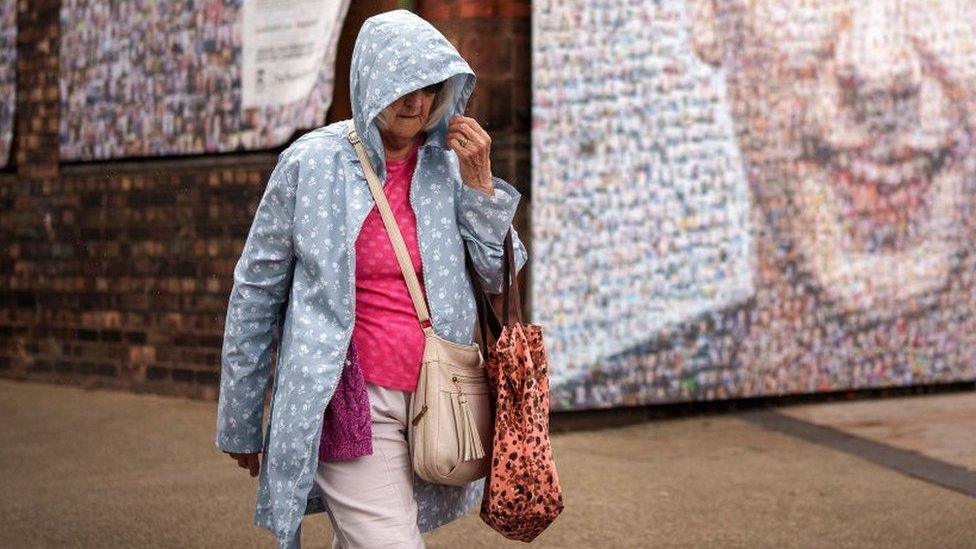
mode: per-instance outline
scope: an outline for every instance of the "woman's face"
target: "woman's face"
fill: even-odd
[[[411,92],[395,101],[387,107],[389,118],[386,128],[381,130],[384,139],[411,140],[417,136],[424,128],[427,123],[433,101],[436,94],[425,88]]]
[[[809,0],[801,2],[698,0],[695,12],[713,20],[721,40],[700,53],[722,58],[722,52],[737,52],[724,58],[739,123],[750,139],[746,148],[762,196],[776,196],[782,189],[795,210],[788,227],[820,284],[850,309],[871,309],[941,287],[961,242],[968,189],[976,176],[976,102],[971,90],[976,83],[976,0]]]

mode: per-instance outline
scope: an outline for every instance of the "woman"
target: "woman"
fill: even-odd
[[[474,73],[453,47],[433,26],[407,11],[399,10],[369,18],[363,25],[353,51],[351,77],[352,118],[308,132],[282,152],[269,180],[235,270],[225,327],[216,444],[253,475],[260,475],[254,522],[274,533],[280,546],[298,547],[302,515],[327,510],[336,530],[335,547],[379,546],[393,539],[409,547],[423,546],[420,534],[460,517],[481,500],[482,480],[461,487],[429,484],[412,473],[406,452],[406,413],[419,365],[420,328],[360,165],[348,135],[355,128],[394,208],[404,238],[413,244],[411,258],[422,279],[436,334],[459,343],[472,342],[476,307],[464,259],[464,245],[487,291],[500,292],[503,243],[521,196],[511,185],[490,174],[490,139],[476,121],[461,115],[475,85]],[[325,408],[331,401],[351,348],[359,350],[371,408],[373,454],[345,462],[321,463],[317,460]],[[287,301],[268,426],[262,441],[263,397],[270,373],[272,336],[279,309]],[[526,262],[527,252],[513,230],[518,269]]]

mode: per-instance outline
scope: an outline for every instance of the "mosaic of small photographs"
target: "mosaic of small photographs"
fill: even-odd
[[[16,4],[15,0],[0,0],[0,167],[8,166],[13,132],[13,124],[16,96],[15,90],[16,82]]]
[[[861,1],[831,0],[797,3],[767,1],[663,0],[631,3],[534,2],[533,320],[544,324],[551,353],[553,409],[577,409],[976,380],[976,0]],[[715,264],[658,242],[682,238],[681,226],[666,224],[686,208],[704,209],[713,206],[706,217],[729,222],[687,233],[713,243],[749,242],[750,254],[723,256],[732,297],[691,310],[673,292],[706,292]],[[708,100],[719,128],[724,104],[731,112],[734,155],[717,146],[723,135],[695,135],[696,105]],[[746,177],[747,198],[739,200],[733,190],[713,181],[735,181],[708,173],[737,160]],[[620,332],[640,325],[632,316],[642,308],[647,314],[639,342],[619,351]],[[633,156],[657,150],[636,140],[684,152],[667,156],[661,168]],[[715,75],[717,102],[687,82],[708,71]],[[697,186],[675,175],[682,159]],[[652,52],[643,62],[629,56],[638,47]],[[647,279],[635,279],[637,260],[644,262]],[[721,149],[721,161],[700,154]],[[624,309],[615,300],[619,294],[631,299]],[[666,198],[668,192],[681,192],[678,202]],[[686,49],[702,64],[686,62]],[[653,269],[662,262],[669,266],[661,275]],[[609,183],[613,199],[602,196]]]
[[[64,0],[61,5],[61,159],[65,161],[250,150],[277,146],[291,137],[295,129],[322,126],[332,98],[335,50],[342,19],[335,24],[315,85],[305,99],[278,106],[242,109],[242,13],[245,2],[270,3],[257,0]],[[338,0],[343,6],[340,12],[344,16],[348,0]]]
[[[703,313],[743,301],[753,293],[752,276],[755,270],[748,219],[748,189],[721,80],[695,56],[682,24],[680,5],[658,6],[652,2],[632,3],[626,8],[596,9],[582,1],[568,7],[567,3],[538,3],[534,47],[534,119],[533,194],[534,316],[548,331],[547,349],[554,364],[552,383],[574,377],[602,359],[645,343],[649,335]]]

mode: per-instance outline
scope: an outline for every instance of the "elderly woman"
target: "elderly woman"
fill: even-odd
[[[335,530],[334,547],[423,547],[421,534],[461,516],[482,499],[482,480],[459,486],[429,484],[413,473],[407,447],[407,409],[417,380],[424,337],[388,235],[383,225],[348,133],[355,128],[384,187],[429,304],[433,327],[440,337],[470,345],[476,318],[475,299],[465,261],[465,246],[481,283],[490,293],[501,291],[503,243],[521,196],[512,186],[492,175],[489,158],[491,139],[474,119],[461,115],[476,83],[471,68],[436,28],[409,12],[398,10],[367,19],[354,46],[351,75],[352,118],[306,133],[283,151],[268,181],[235,271],[226,320],[215,444],[254,476],[260,474],[254,522],[274,533],[280,546],[298,547],[302,515],[326,510]],[[367,389],[371,453],[340,461],[319,460],[325,412],[342,380],[360,371]],[[264,396],[270,374],[273,333],[281,309],[286,306],[268,426],[262,439]],[[513,228],[517,268],[521,268],[528,257]]]

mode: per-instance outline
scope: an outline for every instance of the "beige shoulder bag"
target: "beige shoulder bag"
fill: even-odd
[[[463,345],[441,338],[433,331],[428,309],[401,233],[393,215],[381,184],[356,133],[353,129],[347,137],[355,148],[386,229],[389,235],[425,336],[425,343],[419,379],[410,403],[408,438],[414,471],[426,481],[438,484],[462,485],[486,476],[491,456],[486,454],[485,448],[490,450],[493,433],[493,416],[484,364],[479,344]]]

